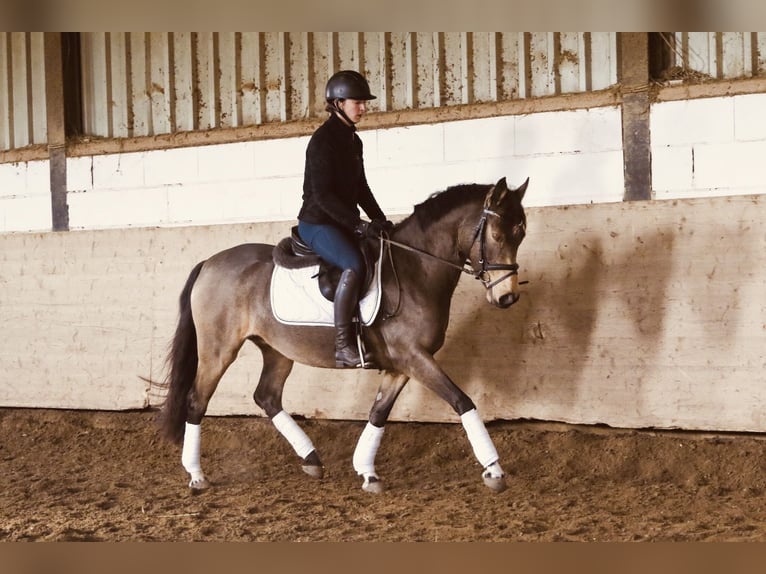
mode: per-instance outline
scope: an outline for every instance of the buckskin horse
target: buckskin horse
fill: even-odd
[[[375,367],[384,375],[352,457],[353,468],[363,480],[362,489],[376,494],[384,489],[375,467],[375,459],[387,420],[397,398],[409,380],[413,378],[448,403],[459,417],[475,456],[482,467],[482,479],[489,488],[499,493],[506,488],[505,475],[493,442],[473,402],[438,365],[434,357],[445,341],[452,297],[462,273],[467,273],[482,281],[489,304],[506,309],[519,299],[517,251],[525,235],[526,219],[522,203],[529,179],[517,188],[508,187],[505,177],[494,184],[466,184],[450,187],[427,198],[387,234],[371,241],[384,243],[389,255],[383,259],[380,283],[382,299],[379,313],[363,332],[366,349],[372,353]],[[275,268],[274,245],[252,243],[228,248],[195,265],[180,295],[179,318],[167,359],[166,395],[158,417],[162,436],[182,445],[181,462],[190,477],[189,488],[197,492],[211,487],[201,467],[200,446],[201,422],[220,379],[248,339],[262,351],[263,367],[253,398],[301,459],[302,470],[313,477],[323,477],[323,464],[310,439],[282,405],[283,388],[295,361],[314,367],[335,368],[333,327],[288,325],[275,319],[270,298],[271,278]]]

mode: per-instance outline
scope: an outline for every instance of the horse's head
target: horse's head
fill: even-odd
[[[487,289],[487,300],[499,308],[506,308],[517,302],[520,296],[519,292],[518,265],[516,261],[517,251],[526,233],[526,217],[521,203],[528,185],[529,179],[517,188],[509,188],[504,177],[489,190],[485,198],[482,215],[478,228],[471,260],[475,270]]]

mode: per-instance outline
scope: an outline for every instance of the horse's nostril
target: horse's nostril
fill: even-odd
[[[518,301],[521,295],[514,293],[509,293],[501,297],[499,301],[500,307],[506,308],[509,307]]]

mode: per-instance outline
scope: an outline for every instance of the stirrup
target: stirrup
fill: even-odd
[[[365,369],[371,369],[376,368],[373,363],[371,354],[365,351],[363,342],[361,338],[361,333],[356,338],[358,350],[358,355],[360,359],[360,366]]]

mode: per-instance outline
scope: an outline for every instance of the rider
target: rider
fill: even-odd
[[[358,367],[363,365],[358,349],[352,323],[352,318],[357,306],[365,271],[364,260],[357,242],[359,237],[378,236],[393,225],[385,216],[369,187],[364,170],[362,142],[356,133],[356,125],[367,110],[367,101],[374,99],[366,79],[356,71],[345,70],[332,75],[326,86],[326,109],[331,115],[313,134],[307,146],[303,190],[303,203],[298,215],[298,232],[302,240],[326,261],[343,270],[334,296],[335,352],[336,367]],[[361,219],[358,206],[371,218],[369,223]],[[365,352],[364,363],[368,367],[369,358]]]

